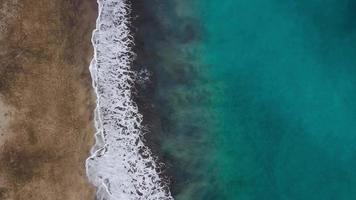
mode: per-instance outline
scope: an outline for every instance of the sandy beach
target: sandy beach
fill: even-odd
[[[92,123],[95,100],[91,85],[91,81],[88,67],[92,56],[91,33],[94,28],[97,11],[97,5],[95,0],[24,0],[20,1],[6,0],[0,0],[0,135],[0,200],[83,200],[94,199],[94,188],[88,183],[85,171],[85,160],[93,143],[94,128]]]

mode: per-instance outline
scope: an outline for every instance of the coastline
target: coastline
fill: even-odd
[[[17,10],[2,24],[0,43],[3,48],[0,52],[0,73],[1,77],[0,88],[1,110],[7,111],[1,115],[0,154],[0,199],[24,199],[29,200],[33,199],[74,200],[94,199],[95,188],[88,183],[84,163],[93,142],[94,131],[93,122],[93,112],[95,101],[88,68],[92,55],[91,33],[94,28],[97,11],[96,1],[67,1],[63,0],[49,1],[21,1],[3,2],[3,8],[8,8],[0,14],[5,14],[10,10]]]
[[[139,111],[133,97],[136,90],[135,85],[135,81],[142,80],[142,77],[138,75],[132,65],[135,58],[135,54],[132,49],[134,43],[131,28],[131,5],[129,1],[114,0],[98,1],[99,5],[99,16],[96,22],[96,28],[93,33],[92,41],[94,46],[94,58],[90,66],[90,71],[93,78],[93,85],[97,97],[95,117],[96,132],[96,142],[91,151],[91,155],[86,162],[87,174],[91,183],[97,187],[96,199],[172,199],[169,190],[164,181],[160,177],[160,171],[157,163],[149,148],[145,145],[142,137],[145,130],[141,123],[143,116]]]

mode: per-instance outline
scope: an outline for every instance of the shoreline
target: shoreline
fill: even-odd
[[[90,68],[91,73],[94,79],[93,85],[95,89],[97,97],[97,106],[95,118],[98,134],[97,140],[91,152],[92,154],[86,161],[87,172],[89,179],[97,188],[97,199],[171,199],[170,193],[165,184],[160,177],[158,167],[149,149],[144,144],[142,137],[144,131],[141,123],[142,116],[138,109],[133,97],[135,92],[134,81],[138,78],[135,74],[132,64],[135,56],[132,50],[133,44],[132,33],[130,28],[131,20],[131,8],[129,2],[117,0],[110,1],[99,2],[100,13],[97,22],[97,26],[93,34],[94,55],[94,59]]]
[[[20,2],[2,2],[8,10],[16,9],[16,13],[6,19],[6,29],[1,30],[0,44],[4,47],[0,53],[0,74],[2,78],[0,82],[1,110],[11,108],[10,113],[1,116],[0,169],[0,199],[24,199],[29,200],[33,199],[74,200],[94,199],[95,188],[87,181],[84,162],[94,141],[93,112],[95,101],[88,68],[93,52],[90,40],[97,13],[97,5],[95,0],[87,1],[82,0],[70,1],[59,0],[53,1],[34,1],[28,0]]]

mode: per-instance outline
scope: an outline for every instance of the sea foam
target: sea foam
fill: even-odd
[[[95,112],[96,142],[91,151],[91,156],[87,159],[86,164],[88,178],[97,188],[97,200],[140,200],[173,199],[170,193],[167,185],[160,177],[158,171],[159,167],[151,152],[144,144],[142,140],[143,133],[142,118],[143,116],[139,113],[138,108],[132,98],[133,84],[135,80],[136,74],[131,68],[135,55],[132,49],[133,45],[133,37],[129,29],[130,19],[130,4],[125,0],[98,0],[99,10],[99,14],[96,23],[96,28],[93,32],[92,42],[94,47],[94,57],[90,66],[90,70],[93,80],[93,84],[97,97],[97,106]]]

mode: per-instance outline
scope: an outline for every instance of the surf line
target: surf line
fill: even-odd
[[[132,90],[134,86],[135,72],[131,69],[132,63],[135,58],[135,54],[131,48],[134,46],[133,37],[129,29],[131,9],[129,0],[97,0],[99,11],[98,17],[96,21],[96,28],[93,32],[92,38],[92,42],[94,49],[94,56],[89,67],[93,82],[92,83],[97,98],[96,103],[95,116],[94,120],[96,129],[95,138],[96,142],[92,148],[90,157],[86,160],[86,171],[90,182],[97,188],[96,196],[96,200],[169,200],[173,199],[170,193],[167,183],[160,178],[158,170],[159,167],[149,148],[145,146],[142,140],[143,133],[142,128],[142,120],[143,116],[139,113],[137,105],[132,98]]]

